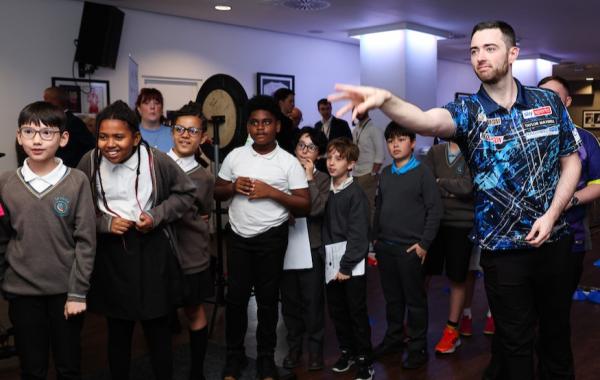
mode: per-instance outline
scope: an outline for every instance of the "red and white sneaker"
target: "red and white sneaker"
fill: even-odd
[[[495,333],[495,325],[494,320],[492,316],[487,316],[485,326],[483,332],[486,335],[494,335]]]
[[[460,335],[467,337],[472,336],[472,318],[467,316],[463,316],[460,323],[459,331]]]
[[[446,326],[443,332],[442,337],[438,343],[435,348],[435,352],[441,354],[449,354],[455,352],[456,348],[460,346],[461,344],[459,333],[456,329]]]

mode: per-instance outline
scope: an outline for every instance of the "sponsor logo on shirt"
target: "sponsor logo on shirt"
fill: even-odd
[[[482,113],[479,113],[477,117],[477,121],[480,122],[484,122],[488,119],[487,118],[486,114]]]
[[[68,198],[64,197],[60,196],[62,197],[56,197],[54,201],[54,204],[53,209],[56,215],[60,217],[65,217],[69,215],[70,209],[70,201]]]
[[[487,119],[487,122],[488,126],[497,126],[501,124],[501,119],[502,118],[499,117],[495,118]]]
[[[581,145],[582,141],[582,140],[576,127],[575,126],[572,130],[572,133],[575,141],[577,145]]]
[[[504,140],[504,136],[495,136],[488,133],[481,133],[480,136],[481,140],[493,143],[494,144],[502,144]]]
[[[559,127],[557,126],[553,126],[547,128],[528,132],[524,133],[527,140],[554,135],[558,135],[559,133]]]
[[[550,115],[552,114],[552,110],[550,106],[543,106],[545,107],[541,107],[522,111],[523,118],[526,119],[543,116]]]

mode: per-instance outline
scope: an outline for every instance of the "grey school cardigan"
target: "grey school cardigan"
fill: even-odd
[[[311,204],[311,208],[308,219],[309,238],[311,249],[317,249],[322,245],[321,232],[325,207],[329,196],[330,178],[327,174],[316,170],[313,177],[313,180],[308,181]]]
[[[474,216],[474,202],[473,185],[469,169],[462,154],[458,155],[451,165],[448,161],[447,154],[448,144],[439,144],[431,147],[426,156],[423,162],[431,169],[432,173],[436,179],[444,207],[444,213],[440,224],[447,226],[469,228],[473,226]]]
[[[58,183],[39,193],[26,183],[19,169],[3,173],[0,177],[0,201],[4,215],[0,216],[0,281],[3,291],[8,295],[37,296],[62,294],[67,293],[69,301],[85,300],[89,287],[89,281],[93,268],[96,244],[95,219],[94,206],[88,180],[83,173],[75,169],[68,169]]]
[[[215,182],[214,178],[209,172],[199,165],[186,173],[196,186],[194,205],[184,214],[182,218],[174,223],[175,231],[178,243],[178,259],[184,274],[194,274],[208,269],[210,262],[209,239],[209,224],[201,217],[204,215],[210,215],[212,210],[212,202]]]
[[[166,154],[155,149],[142,146],[141,149],[148,149],[149,157],[152,163],[151,167],[152,185],[154,190],[152,194],[152,208],[147,212],[152,216],[155,228],[161,225],[170,223],[181,218],[186,211],[192,206],[196,187],[176,163]],[[92,184],[95,166],[96,149],[93,149],[83,156],[78,166],[88,177]],[[96,227],[98,233],[110,233],[110,227],[113,216],[97,211]],[[92,192],[96,201],[98,198],[96,190],[92,185]]]

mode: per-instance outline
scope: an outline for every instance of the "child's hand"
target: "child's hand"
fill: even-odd
[[[348,275],[343,274],[340,272],[338,272],[335,277],[335,280],[340,281],[344,281],[350,279],[350,276]]]
[[[64,308],[64,313],[65,319],[67,319],[71,316],[74,316],[82,313],[86,311],[86,303],[85,301],[81,302],[77,301],[67,301]]]
[[[408,253],[415,252],[416,255],[421,259],[421,263],[423,264],[425,260],[427,253],[427,251],[420,247],[418,243],[415,244],[409,248],[407,250]]]
[[[301,164],[305,170],[305,173],[308,181],[309,181],[313,180],[314,176],[313,174],[314,170],[314,163],[312,160],[308,159],[300,159]]]
[[[238,177],[234,183],[233,185],[234,193],[237,193],[242,195],[249,196],[253,190],[254,186],[254,183],[250,178],[246,177]]]
[[[154,221],[151,215],[145,212],[142,212],[141,214],[138,222],[136,222],[136,229],[141,232],[145,233],[150,231],[153,229],[154,225]]]
[[[271,195],[274,189],[273,187],[259,180],[254,179],[253,184],[253,189],[249,195],[249,199],[258,199],[271,198]]]
[[[129,220],[118,217],[113,217],[111,221],[111,226],[110,230],[112,234],[122,235],[134,225],[134,222]]]

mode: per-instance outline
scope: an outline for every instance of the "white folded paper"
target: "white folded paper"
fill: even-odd
[[[310,243],[309,238],[307,222],[306,218],[295,218],[295,224],[289,226],[288,243],[286,253],[284,259],[284,270],[305,269],[311,269],[313,265],[312,260]]]
[[[340,268],[340,262],[342,258],[346,251],[347,241],[337,243],[328,245],[325,246],[326,259],[325,266],[325,282],[328,283],[334,279]],[[353,268],[352,273],[352,277],[360,276],[365,274],[365,259],[363,259]]]

